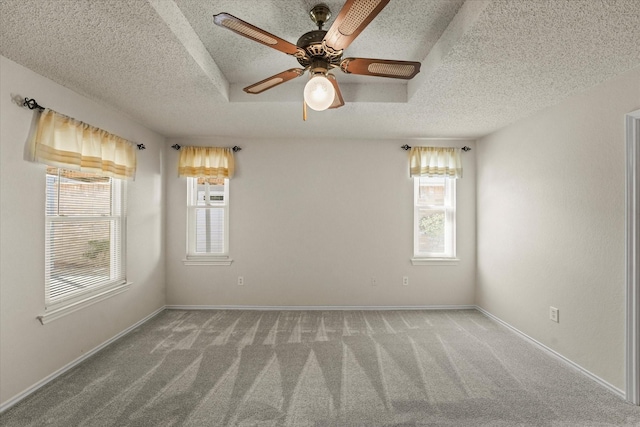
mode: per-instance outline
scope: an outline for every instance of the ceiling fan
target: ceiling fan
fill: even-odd
[[[309,69],[310,79],[304,90],[304,104],[317,111],[342,107],[344,103],[336,78],[328,71],[339,67],[344,73],[404,79],[412,79],[420,70],[421,62],[360,58],[342,58],[343,52],[375,17],[380,13],[390,0],[347,0],[328,31],[321,29],[331,16],[331,11],[327,5],[319,4],[313,7],[309,13],[313,22],[317,24],[318,29],[303,34],[295,45],[231,15],[227,13],[214,14],[215,24],[255,41],[294,57],[303,68],[291,68],[242,89],[249,94],[258,94],[302,75]]]

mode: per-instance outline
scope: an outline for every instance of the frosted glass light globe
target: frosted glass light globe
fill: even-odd
[[[314,110],[319,111],[326,110],[333,102],[335,95],[335,90],[331,82],[323,75],[316,75],[309,80],[305,86],[304,91],[304,99],[307,105]]]

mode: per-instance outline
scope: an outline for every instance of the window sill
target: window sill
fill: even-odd
[[[187,266],[227,266],[231,265],[234,260],[227,256],[218,256],[214,257],[208,256],[187,256],[187,258],[183,260],[183,264]]]
[[[43,315],[37,316],[37,318],[41,323],[43,325],[91,305],[126,291],[130,288],[132,282],[125,282],[106,289],[99,290],[95,293],[88,295],[84,295],[80,300],[73,300],[69,302],[57,304],[49,307]]]
[[[411,259],[412,265],[421,266],[421,265],[442,266],[449,266],[458,265],[460,259],[456,258],[419,258],[415,257]]]

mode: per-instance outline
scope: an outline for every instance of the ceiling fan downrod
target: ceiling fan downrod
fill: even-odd
[[[322,3],[316,5],[311,9],[309,13],[312,21],[318,26],[318,30],[322,30],[323,25],[329,20],[331,16],[331,12],[329,8],[326,4]]]

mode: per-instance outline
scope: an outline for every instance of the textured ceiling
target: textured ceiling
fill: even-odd
[[[304,137],[328,135],[351,138],[479,137],[640,65],[640,0],[393,0],[346,50],[345,56],[421,61],[422,72],[410,81],[335,73],[347,104],[343,108],[321,112],[310,111],[307,123],[301,120],[301,99],[305,76],[258,95],[246,95],[241,88],[299,64],[296,59],[213,25],[212,14],[228,12],[294,44],[302,34],[315,28],[307,13],[317,1],[305,0],[0,0],[0,54],[100,103],[119,110],[165,136]],[[344,1],[325,1],[336,17]],[[48,104],[36,93],[22,94]]]

